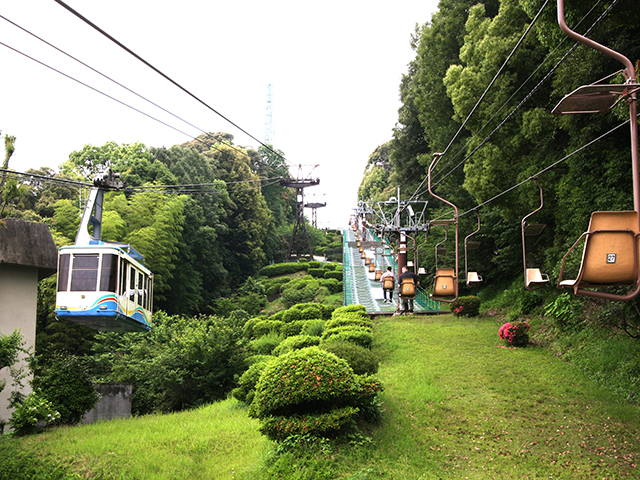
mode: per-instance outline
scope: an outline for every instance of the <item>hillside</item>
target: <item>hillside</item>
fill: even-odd
[[[87,426],[55,429],[33,437],[2,439],[0,479],[17,479],[10,469],[17,462],[24,472],[38,464],[29,453],[44,461],[58,463],[86,478],[170,479],[317,479],[544,478],[635,478],[640,445],[639,407],[626,403],[589,380],[575,368],[541,347],[501,349],[497,331],[501,323],[492,317],[465,319],[446,315],[438,317],[396,317],[376,321],[374,347],[382,361],[378,375],[386,387],[382,397],[384,416],[381,425],[344,445],[321,443],[291,452],[264,439],[256,430],[257,423],[247,417],[245,408],[230,400],[175,415],[149,416]],[[23,464],[13,455],[20,450]],[[66,478],[60,475],[40,478]]]

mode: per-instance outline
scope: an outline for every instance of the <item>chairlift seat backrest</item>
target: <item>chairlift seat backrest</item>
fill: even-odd
[[[451,296],[455,296],[455,268],[437,268],[434,280],[434,284],[433,295],[441,297]]]
[[[395,282],[394,277],[390,276],[384,278],[383,285],[383,289],[388,291],[394,289],[394,286]]]
[[[375,280],[380,280],[382,276],[382,270],[376,270],[375,273]]]
[[[468,272],[467,277],[466,283],[468,286],[471,285],[482,283],[482,277],[477,274],[479,273],[471,271],[473,272]]]
[[[638,245],[637,241],[638,229],[638,213],[634,211],[615,211],[613,212],[593,212],[591,218],[586,238],[580,270],[577,280],[580,285],[630,285],[636,283],[638,272]]]
[[[539,268],[526,268],[526,276],[525,280],[526,282],[526,287],[528,287],[532,284],[537,284],[541,285],[549,282],[548,274],[542,274]]]
[[[403,279],[401,286],[401,296],[408,298],[413,298],[417,295],[416,286],[413,279]]]
[[[375,264],[371,263],[369,265],[369,272],[375,272]]]

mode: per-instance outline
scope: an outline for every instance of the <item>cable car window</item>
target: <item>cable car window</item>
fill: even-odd
[[[129,298],[131,301],[135,301],[135,292],[136,294],[135,287],[136,275],[136,271],[132,266],[130,269],[130,279],[129,294]]]
[[[139,304],[143,304],[144,285],[143,282],[143,274],[140,272],[138,272],[138,299],[137,303]]]
[[[121,258],[120,261],[120,277],[121,275],[120,284],[120,290],[118,293],[121,295],[126,296],[127,277],[127,273],[126,264],[125,260]]]
[[[113,254],[103,254],[100,283],[100,291],[106,291],[115,292],[117,285],[117,256]]]
[[[58,274],[58,280],[57,291],[67,291],[68,287],[68,279],[70,258],[70,254],[62,254],[59,259]]]
[[[73,261],[71,281],[71,291],[96,291],[98,272],[98,254],[93,254],[89,255],[84,254],[80,255],[74,255]]]

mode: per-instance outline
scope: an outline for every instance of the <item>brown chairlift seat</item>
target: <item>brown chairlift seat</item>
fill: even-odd
[[[638,211],[619,211],[607,212],[599,211],[592,213],[588,231],[582,234],[563,259],[558,284],[559,288],[572,288],[576,294],[578,289],[616,286],[635,285],[638,279],[638,232],[639,228]],[[563,280],[562,275],[567,257],[584,237],[585,241],[580,269],[576,279],[570,280]]]
[[[373,273],[374,271],[375,273],[375,265],[374,263],[370,263],[369,266],[369,272]]]
[[[432,296],[443,297],[456,296],[456,287],[455,268],[437,268],[433,281],[433,291]]]

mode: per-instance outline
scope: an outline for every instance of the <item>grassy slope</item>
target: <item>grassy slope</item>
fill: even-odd
[[[246,411],[230,400],[195,411],[166,416],[155,416],[52,431],[45,434],[18,440],[28,450],[44,452],[73,465],[74,470],[98,478],[151,479],[314,479],[363,479],[500,478],[637,478],[636,465],[640,451],[640,408],[620,401],[591,382],[570,365],[539,348],[499,349],[498,324],[494,319],[464,319],[440,316],[436,317],[393,317],[376,322],[376,348],[383,358],[379,375],[386,387],[383,398],[385,413],[382,425],[370,433],[373,442],[284,455],[276,458],[266,455],[274,446],[257,433],[257,424],[246,417]]]

